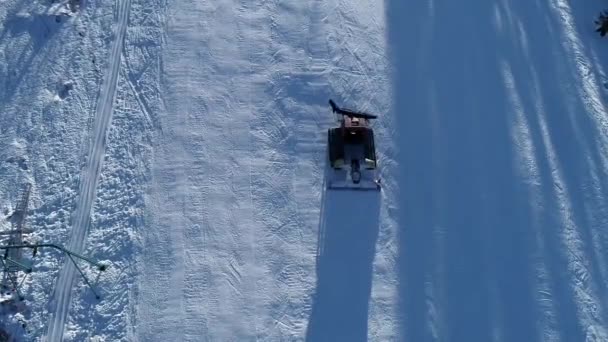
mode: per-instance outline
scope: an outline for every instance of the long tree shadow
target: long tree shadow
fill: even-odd
[[[319,233],[317,260],[317,286],[313,299],[312,308],[306,336],[306,341],[345,341],[354,342],[367,340],[368,307],[372,283],[372,265],[375,253],[375,246],[379,228],[380,194],[376,192],[355,192],[327,191],[323,194]]]
[[[602,243],[606,210],[607,190],[603,165],[605,144],[602,129],[595,120],[591,100],[603,108],[602,100],[594,96],[594,87],[598,87],[598,70],[594,68],[595,73],[581,74],[581,67],[585,62],[591,68],[593,50],[583,48],[591,33],[585,34],[577,31],[565,32],[563,27],[564,21],[560,16],[547,19],[554,27],[558,27],[557,34],[551,34],[544,25],[528,32],[530,41],[545,39],[543,46],[530,45],[532,61],[528,70],[521,70],[522,96],[531,108],[534,101],[535,85],[538,90],[536,95],[544,110],[528,115],[533,139],[545,160],[539,163],[543,181],[542,188],[546,210],[542,216],[544,235],[546,246],[545,262],[551,270],[552,286],[559,334],[563,340],[584,340],[594,333],[594,325],[600,322],[606,323],[606,260]],[[536,15],[552,12],[551,3],[541,2],[536,13],[530,13],[528,6],[514,6],[514,11],[524,19],[532,20]],[[565,33],[579,40],[578,46],[567,46],[563,44]],[[584,309],[589,305],[580,303],[581,297],[596,303],[593,310]],[[533,73],[539,76],[537,81],[528,82],[525,76]],[[582,276],[587,280],[582,284],[576,280]],[[571,54],[576,47],[580,56]],[[555,58],[557,50],[563,58]],[[558,177],[555,168],[559,169]]]
[[[388,41],[394,66],[394,108],[399,111],[400,183],[400,315],[404,320],[400,333],[403,340],[488,341],[497,338],[508,341],[537,341],[549,339],[582,340],[595,334],[596,325],[606,321],[605,302],[605,259],[601,253],[602,239],[597,227],[603,223],[606,182],[602,180],[601,130],[588,112],[591,105],[597,104],[588,75],[581,75],[581,55],[576,55],[564,35],[577,35],[560,26],[564,20],[556,10],[555,4],[543,1],[528,4],[499,1],[475,1],[467,6],[440,0],[411,2],[390,1],[387,7]],[[595,309],[586,309],[581,301],[591,300]]]
[[[49,51],[48,45],[55,42],[55,36],[64,28],[64,19],[60,16],[43,13],[36,13],[22,12],[28,1],[17,2],[7,13],[6,20],[0,33],[0,44],[8,56],[3,56],[6,60],[0,61],[8,66],[7,72],[0,81],[0,117],[6,123],[13,122],[18,117],[5,110],[6,104],[12,102],[16,93],[30,77],[34,78],[38,76],[40,70],[45,68],[54,61],[48,59]],[[0,127],[0,131],[4,131],[8,127],[14,126],[9,124]]]
[[[404,320],[400,334],[403,340],[488,341],[498,337],[508,341],[536,341],[543,335],[537,324],[539,316],[534,264],[535,235],[528,188],[519,168],[519,151],[514,149],[513,126],[517,106],[509,95],[508,64],[517,52],[508,45],[499,29],[509,18],[504,12],[500,19],[501,2],[477,1],[466,6],[445,1],[406,3],[391,0],[387,8],[388,42],[395,65],[393,86],[396,109],[401,121],[399,138],[402,191],[400,195],[400,313]]]
[[[585,250],[589,251],[590,267],[594,274],[595,286],[599,295],[605,298],[608,296],[608,259],[604,252],[608,246],[608,235],[605,228],[605,219],[608,215],[608,174],[606,153],[608,149],[605,120],[606,104],[608,92],[606,88],[607,80],[605,61],[608,56],[608,47],[604,39],[591,29],[595,27],[590,19],[598,14],[599,9],[606,6],[600,4],[569,2],[567,9],[571,16],[570,26],[573,32],[564,32],[564,20],[554,19],[555,26],[562,26],[562,36],[553,38],[553,45],[558,47],[564,35],[570,33],[578,41],[577,51],[571,47],[562,53],[568,57],[562,64],[568,64],[569,73],[557,83],[555,79],[555,73],[546,75],[547,78],[554,77],[552,81],[546,82],[554,88],[558,85],[562,85],[561,93],[565,95],[572,91],[573,85],[580,96],[570,98],[569,106],[564,106],[552,100],[552,91],[545,91],[544,98],[551,110],[560,113],[547,118],[547,125],[556,128],[553,140],[562,165],[567,165],[563,177],[571,190],[569,194],[577,222],[580,222],[580,232],[586,245]],[[545,4],[543,11],[548,11],[549,4]],[[603,308],[604,315],[608,314],[605,304]],[[539,56],[547,51],[537,50]],[[602,299],[602,304],[608,303]],[[585,191],[575,191],[581,189]]]

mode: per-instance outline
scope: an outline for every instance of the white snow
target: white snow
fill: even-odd
[[[81,265],[103,297],[98,302],[69,261],[50,249],[42,249],[32,261],[35,269],[21,287],[26,300],[11,308],[11,293],[0,293],[0,328],[19,341],[228,341],[232,340],[383,341],[608,341],[608,217],[606,79],[603,63],[608,58],[608,47],[593,30],[592,19],[603,7],[592,2],[545,0],[527,3],[501,0],[460,3],[445,1],[296,0],[282,1],[221,0],[213,1],[116,0],[107,2],[76,0],[0,0],[0,230],[11,230],[10,217],[25,182],[33,184],[25,240],[62,244],[109,266],[99,277],[90,265]],[[326,101],[331,98],[341,105],[380,115],[374,123],[383,190],[379,193],[325,191],[326,130],[334,124]]]

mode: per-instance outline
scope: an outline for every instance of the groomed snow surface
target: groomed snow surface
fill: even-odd
[[[81,265],[103,296],[98,302],[74,267],[58,253],[43,248],[34,259],[25,254],[35,269],[20,288],[26,299],[17,306],[8,305],[11,293],[0,292],[0,329],[21,341],[608,341],[608,117],[605,112],[608,46],[593,30],[592,20],[606,4],[599,1],[420,0],[416,1],[268,0],[169,1],[163,0],[0,0],[0,231],[12,229],[10,217],[26,183],[32,184],[25,241],[59,243],[109,265],[99,278],[91,266]],[[331,97],[339,104],[380,115],[374,124],[383,192],[326,192],[326,130],[334,124],[326,101]]]

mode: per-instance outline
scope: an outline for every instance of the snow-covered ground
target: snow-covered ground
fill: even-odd
[[[336,253],[338,258],[354,254],[351,243],[354,232],[376,231],[364,243],[374,246],[379,226],[384,221],[383,236],[395,233],[396,227],[379,207],[382,197],[365,200],[363,196],[345,196],[341,204],[321,213],[322,201],[335,201],[331,196],[323,196],[326,128],[333,123],[326,102],[330,95],[372,110],[386,110],[388,81],[382,58],[373,50],[383,49],[383,9],[370,6],[362,8],[324,1],[259,2],[244,1],[168,3],[162,54],[163,74],[159,84],[164,104],[159,116],[162,130],[153,156],[143,258],[139,297],[138,337],[143,340],[293,340],[305,336],[312,310],[321,319],[349,312],[347,307],[340,308],[325,292],[346,292],[349,282],[339,278],[322,289],[314,285],[339,271],[341,266],[360,272],[365,269],[363,290],[355,292],[358,311],[356,317],[367,316],[374,254],[369,250],[357,271],[356,263],[333,264],[316,257],[320,222],[331,218],[333,227],[352,213],[363,220],[353,220],[353,226],[345,226],[344,241],[331,241],[329,253]],[[374,302],[383,300],[390,285],[396,290],[395,276],[381,270],[377,281],[382,286],[372,298]],[[373,334],[383,334],[383,310],[377,310],[372,317]],[[387,131],[380,131],[382,157],[392,144]],[[387,241],[388,248],[377,255],[393,261],[397,246]],[[357,101],[359,94],[371,94],[379,84],[385,90]],[[384,198],[388,204],[395,189],[389,182]],[[387,158],[386,179],[391,180],[390,162]],[[387,261],[378,259],[378,266],[383,268]],[[363,324],[359,336],[367,333]],[[388,114],[384,125],[391,123]]]
[[[188,1],[142,0],[88,1],[0,0],[0,230],[11,229],[9,219],[26,181],[32,184],[27,240],[63,244],[110,266],[100,277],[85,265],[103,297],[98,302],[73,267],[57,253],[43,249],[33,260],[35,272],[24,283],[25,307],[0,310],[0,327],[20,340],[75,341],[227,341],[231,340],[306,341],[608,341],[608,206],[608,118],[605,112],[606,80],[602,61],[608,60],[608,47],[593,30],[592,20],[604,4],[598,2],[475,0],[465,4],[441,0],[410,2],[395,0]],[[326,101],[331,97],[339,103],[380,115],[374,123],[383,187],[380,193],[325,192],[326,129],[334,124]]]
[[[387,30],[391,61],[395,61],[392,86],[399,125],[400,174],[399,221],[399,299],[403,322],[399,329],[405,340],[495,341],[608,341],[607,217],[607,138],[603,65],[608,58],[606,42],[593,32],[593,18],[605,3],[556,0],[527,2],[507,1],[473,1],[466,5],[442,1],[413,4],[392,3],[387,9]]]

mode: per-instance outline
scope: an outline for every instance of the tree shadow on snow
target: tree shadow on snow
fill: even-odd
[[[598,280],[594,286],[599,296],[603,297],[602,303],[608,303],[608,256],[604,253],[608,248],[608,236],[603,222],[608,215],[608,168],[604,161],[607,150],[605,128],[593,121],[594,111],[589,109],[589,99],[584,97],[592,97],[597,91],[597,100],[593,102],[601,117],[605,116],[608,93],[608,76],[605,71],[608,66],[608,42],[592,29],[596,28],[590,18],[596,18],[601,9],[606,9],[605,4],[595,3],[568,2],[568,11],[571,17],[572,34],[578,42],[578,55],[574,55],[573,48],[563,52],[567,57],[564,62],[569,64],[567,78],[557,81],[554,73],[546,76],[554,78],[550,85],[565,84],[571,85],[561,93],[576,90],[579,95],[572,101],[575,105],[565,107],[560,103],[549,102],[555,105],[553,110],[563,113],[554,120],[548,120],[548,124],[560,129],[555,140],[556,148],[559,152],[563,151],[560,160],[561,164],[570,166],[565,169],[564,177],[571,190],[577,190],[583,186],[584,191],[570,191],[569,196],[572,204],[576,222],[580,224],[580,233],[585,244],[585,250],[591,251],[588,256],[593,279]],[[560,40],[565,40],[564,20],[558,17],[553,19],[556,26],[562,26],[561,36],[555,37],[553,44],[558,45]],[[608,322],[607,311],[608,307],[604,305],[601,309],[604,313],[603,321]],[[582,62],[586,64],[582,69],[578,64]],[[579,96],[584,93],[588,96]]]
[[[399,277],[401,340],[422,341],[490,341],[496,338],[507,341],[538,341],[554,338],[556,333],[562,340],[584,340],[588,334],[581,320],[572,268],[573,257],[562,232],[567,224],[559,213],[566,207],[581,239],[584,269],[590,272],[590,292],[604,284],[602,264],[593,253],[591,226],[584,185],[592,183],[592,169],[601,163],[601,153],[596,149],[598,133],[585,114],[586,106],[571,86],[577,82],[567,64],[568,55],[555,22],[560,20],[545,1],[524,4],[481,0],[465,5],[444,0],[405,2],[394,0],[387,3],[388,45],[393,63],[393,108],[398,112],[400,160]],[[558,189],[555,167],[560,170],[562,181],[568,191]],[[598,198],[605,193],[600,182]]]
[[[539,170],[543,181],[541,185],[545,210],[541,218],[546,246],[545,259],[550,271],[551,285],[560,337],[564,340],[603,340],[608,336],[593,337],[596,333],[594,325],[602,322],[606,333],[608,293],[606,286],[608,271],[605,254],[607,237],[604,224],[607,214],[608,174],[605,168],[606,138],[601,126],[594,118],[598,109],[601,116],[605,115],[605,95],[602,91],[601,81],[602,67],[597,64],[599,55],[606,55],[607,50],[596,49],[592,45],[596,37],[590,22],[587,30],[580,26],[581,14],[589,14],[590,6],[584,11],[576,1],[567,4],[571,6],[566,11],[571,15],[570,28],[566,27],[564,18],[559,16],[553,4],[547,1],[537,3],[536,14],[553,13],[545,20],[548,24],[528,33],[530,41],[545,40],[544,45],[531,44],[530,49],[531,60],[527,71],[537,73],[540,85],[538,95],[544,106],[544,113],[530,111],[529,119],[533,142],[538,147],[539,155],[552,155],[559,170],[562,184],[555,185],[554,171],[547,158],[539,161]],[[522,98],[530,104],[533,100],[533,82],[521,82]],[[519,5],[513,9],[522,15],[522,20],[533,20],[534,13],[530,14],[527,6]],[[564,207],[571,224],[570,229],[558,214]],[[551,145],[543,144],[543,123],[546,127],[545,134]],[[580,302],[582,298],[596,302],[593,310],[589,304]],[[569,229],[571,238],[564,239],[563,229]],[[572,44],[563,44],[569,34]],[[579,283],[580,276],[586,278],[584,285]],[[559,28],[552,32],[547,27]],[[575,290],[572,283],[577,283]]]
[[[0,32],[0,44],[4,45],[6,55],[10,54],[10,58],[6,57],[8,65],[7,73],[0,82],[4,87],[0,87],[0,107],[11,99],[27,77],[38,76],[39,71],[47,66],[53,60],[47,60],[48,49],[44,47],[54,40],[55,35],[62,29],[65,20],[62,16],[45,13],[32,13],[25,8],[26,1],[18,3],[8,11],[4,25],[4,29]],[[10,44],[14,40],[22,40],[24,36],[28,38],[25,44]],[[21,50],[14,48],[14,46],[20,46]],[[37,64],[34,59],[38,59]]]
[[[372,283],[372,265],[375,253],[375,246],[379,228],[380,194],[376,192],[325,191],[323,195],[319,231],[317,259],[317,285],[308,326],[306,340],[311,342],[324,341],[367,341],[368,307]]]

